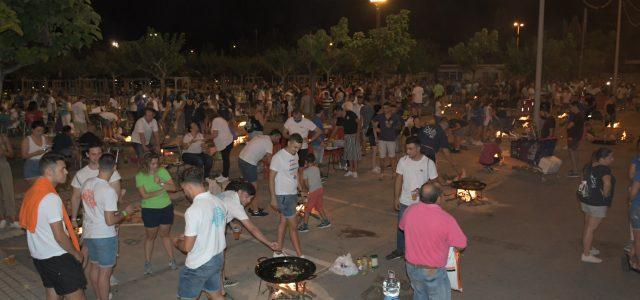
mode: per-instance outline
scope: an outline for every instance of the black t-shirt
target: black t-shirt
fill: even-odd
[[[449,148],[448,140],[445,132],[440,126],[436,125],[425,125],[421,130],[418,135],[420,141],[422,153],[428,153],[426,152],[431,151],[436,154],[440,148]]]
[[[616,180],[608,166],[599,165],[594,167],[587,165],[584,170],[583,173],[584,178],[587,182],[589,187],[589,197],[585,199],[581,199],[583,203],[594,206],[610,206],[612,202],[613,195],[615,191],[615,186]],[[611,175],[611,191],[610,196],[605,198],[603,195],[603,182],[602,178],[607,175]]]
[[[573,122],[574,126],[573,127],[568,129],[567,133],[569,137],[575,140],[579,140],[582,138],[584,126],[584,118],[581,113],[576,113],[578,114],[571,113],[569,116],[569,122]]]
[[[344,134],[353,134],[357,133],[357,116],[354,112],[349,110],[350,111],[347,111],[344,118],[338,118],[336,124],[338,126],[342,126],[344,129]]]
[[[543,138],[549,138],[552,131],[556,126],[556,123],[555,118],[551,117],[548,117],[543,119],[543,125],[541,131],[541,137]]]

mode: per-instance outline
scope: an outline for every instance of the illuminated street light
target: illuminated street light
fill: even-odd
[[[386,0],[368,0],[375,6],[376,10],[376,28],[379,28],[380,26],[380,22],[381,16],[380,11],[380,7],[388,1]]]
[[[112,41],[111,44],[111,46],[115,48],[119,48],[119,43],[116,41]]]
[[[513,23],[513,25],[516,29],[516,46],[518,50],[519,48],[520,30],[525,26],[525,24],[518,21],[517,21]]]
[[[329,45],[331,47],[334,45],[333,42],[330,42]]]
[[[195,50],[192,49],[188,52],[191,54],[195,54]]]
[[[233,44],[232,47],[234,49],[238,46],[235,44]]]

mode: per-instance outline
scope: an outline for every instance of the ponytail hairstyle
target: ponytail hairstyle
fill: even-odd
[[[595,151],[594,151],[591,158],[592,163],[596,162],[609,156],[614,151],[609,148],[600,147]]]

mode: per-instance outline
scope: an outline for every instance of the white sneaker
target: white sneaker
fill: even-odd
[[[20,229],[21,227],[18,221],[15,221],[9,224],[10,229],[11,228],[14,229]]]
[[[581,256],[581,260],[582,262],[593,263],[601,263],[602,261],[602,259],[596,257],[590,254],[591,255],[585,256],[583,253]]]
[[[110,286],[116,286],[120,283],[119,281],[115,276],[111,275],[110,280]]]
[[[0,223],[0,229],[5,229],[7,225],[7,224],[6,220],[1,220]]]
[[[593,246],[589,252],[590,255],[595,256],[599,255],[600,253],[600,251],[594,247]]]
[[[351,172],[351,176],[354,178],[358,178],[358,176],[357,172]]]
[[[374,167],[372,170],[373,173],[375,173],[379,174],[381,171],[380,167]]]
[[[346,177],[352,176],[352,172],[351,171],[347,171],[344,175]]]

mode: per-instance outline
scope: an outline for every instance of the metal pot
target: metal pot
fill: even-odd
[[[316,265],[308,259],[292,256],[280,257],[270,258],[262,257],[258,259],[258,263],[255,267],[255,272],[258,277],[267,282],[276,284],[289,283],[294,283],[315,278]],[[296,275],[287,275],[276,278],[275,276],[278,267],[286,267],[300,270],[300,273]]]

